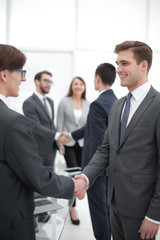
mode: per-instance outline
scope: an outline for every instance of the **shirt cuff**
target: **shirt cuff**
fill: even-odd
[[[81,176],[82,175],[86,178],[87,184],[87,190],[89,187],[89,181],[88,177],[84,174],[82,172]]]
[[[156,224],[160,224],[160,222],[152,219],[146,216],[145,215],[145,219],[146,219]]]
[[[54,138],[57,142],[58,140],[58,139],[60,135],[59,131],[58,133],[57,131]]]
[[[71,133],[68,133],[71,139],[74,140]]]

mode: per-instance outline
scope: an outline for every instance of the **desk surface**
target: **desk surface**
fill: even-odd
[[[62,232],[65,225],[66,220],[69,213],[69,210],[72,205],[74,198],[73,196],[73,199],[69,200],[61,199],[48,198],[51,200],[55,201],[62,206],[64,207],[55,211],[51,212],[51,216],[50,220],[46,223],[38,223],[39,232],[36,235],[36,240],[59,240]]]

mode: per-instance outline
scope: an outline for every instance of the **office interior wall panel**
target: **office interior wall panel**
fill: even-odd
[[[7,1],[5,0],[1,0],[0,3],[0,31],[1,29],[0,36],[0,43],[6,43],[6,32],[7,28],[6,27],[6,23],[7,19],[6,12]]]
[[[111,50],[116,44],[126,40],[134,40],[138,39],[144,41],[145,41],[146,5],[146,0],[133,0],[111,0],[113,1],[105,0],[79,0],[79,16],[78,23],[79,21],[78,36],[78,45],[80,48],[95,49],[102,49]]]
[[[160,1],[158,0],[151,0],[150,3],[149,20],[148,31],[148,42],[154,50],[156,50],[160,51]]]
[[[73,47],[75,38],[74,32],[75,28],[75,0],[33,0],[12,0],[11,30],[10,37],[11,43],[17,46],[23,47],[27,47],[38,48],[38,47],[45,48],[66,48]]]

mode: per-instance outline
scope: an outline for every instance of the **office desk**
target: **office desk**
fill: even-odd
[[[39,232],[36,235],[36,240],[59,240],[62,232],[65,225],[66,220],[68,216],[70,208],[72,205],[74,200],[74,196],[71,200],[60,199],[48,198],[51,200],[55,201],[63,207],[62,209],[59,209],[55,211],[51,212],[51,216],[50,220],[46,223],[38,223]]]

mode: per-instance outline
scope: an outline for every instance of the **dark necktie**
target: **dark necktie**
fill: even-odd
[[[43,99],[44,107],[48,115],[49,116],[50,116],[48,106],[47,108],[46,98],[44,97]]]
[[[131,92],[130,94],[129,92],[128,94],[125,107],[121,123],[120,136],[120,143],[121,143],[125,133],[126,127],[128,120],[128,118],[130,110],[130,99],[132,96]]]

